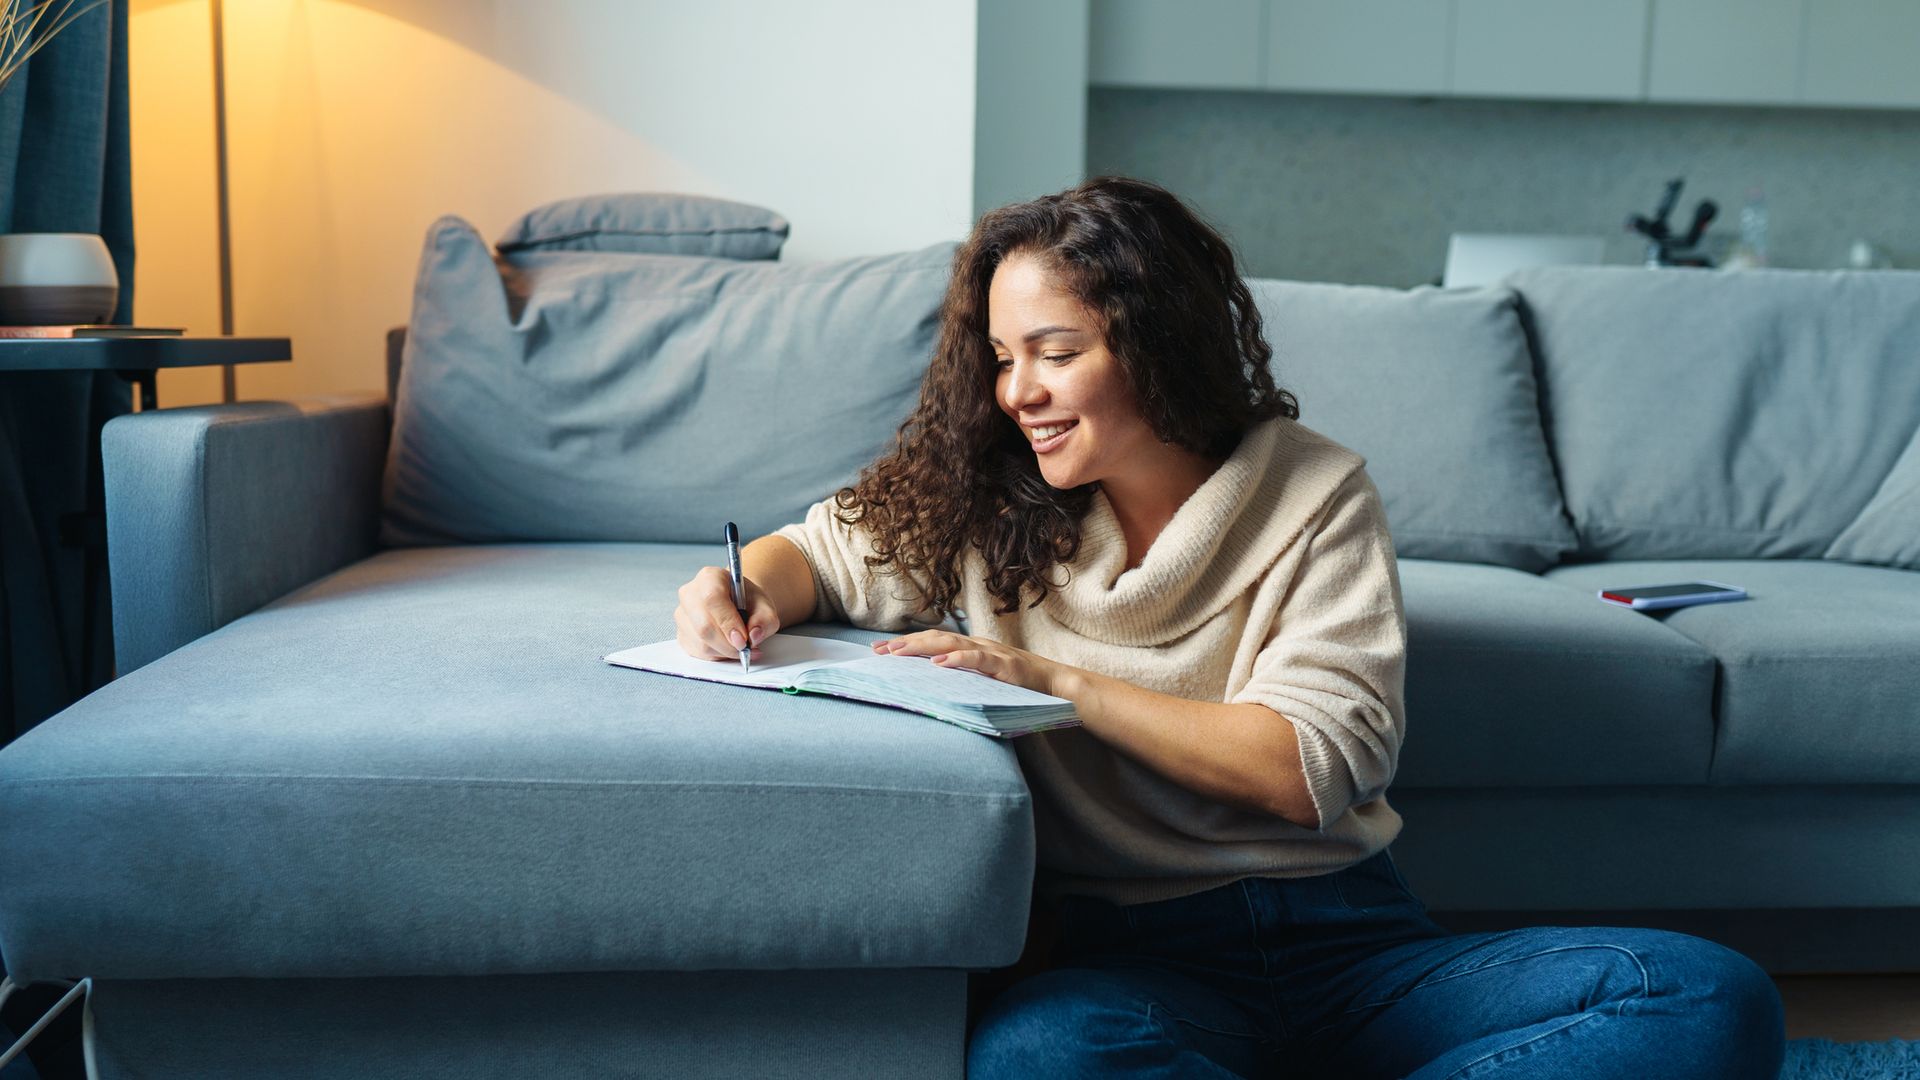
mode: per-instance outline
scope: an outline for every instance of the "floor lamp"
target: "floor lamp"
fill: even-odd
[[[223,0],[209,0],[211,17],[216,157],[217,225],[218,263],[221,334],[230,337],[234,331],[233,318],[225,96],[224,89]],[[230,404],[236,400],[235,367],[229,364],[222,366],[222,401]]]

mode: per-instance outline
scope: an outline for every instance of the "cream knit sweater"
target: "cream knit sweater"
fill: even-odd
[[[1325,827],[1317,832],[1274,816],[1225,805],[1177,784],[1077,727],[1023,736],[1012,741],[1034,799],[1038,852],[1037,888],[1045,898],[1071,892],[1132,904],[1182,896],[1253,876],[1288,878],[1332,873],[1376,853],[1396,838],[1403,822],[1384,798],[1404,736],[1405,617],[1395,559],[1380,498],[1359,455],[1290,419],[1255,424],[1226,461],[1184,502],[1136,568],[1128,571],[1126,541],[1104,492],[1097,492],[1082,523],[1082,547],[1074,560],[1050,570],[1050,580],[1067,584],[1037,607],[996,616],[979,551],[969,550],[960,602],[976,635],[1187,700],[1264,704],[1297,729],[1302,769]],[[937,621],[894,564],[869,571],[870,534],[832,519],[830,498],[812,506],[803,521],[776,531],[801,549],[815,573],[817,617],[895,633]]]

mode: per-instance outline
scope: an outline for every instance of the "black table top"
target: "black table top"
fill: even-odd
[[[282,361],[292,360],[289,337],[152,336],[148,337],[34,339],[22,338],[0,339],[0,372],[20,371],[147,370]]]

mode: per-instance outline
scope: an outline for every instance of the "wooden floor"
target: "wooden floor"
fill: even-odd
[[[1774,980],[1783,1000],[1787,1039],[1824,1038],[1840,1042],[1875,1041],[1890,1039],[1920,1040],[1920,975],[1775,975]]]

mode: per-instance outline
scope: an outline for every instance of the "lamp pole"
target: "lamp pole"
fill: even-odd
[[[234,331],[233,320],[225,95],[224,91],[223,0],[209,0],[211,13],[216,157],[218,263],[221,331],[222,336],[231,336]],[[236,400],[235,369],[232,364],[222,365],[222,400],[230,404]]]

